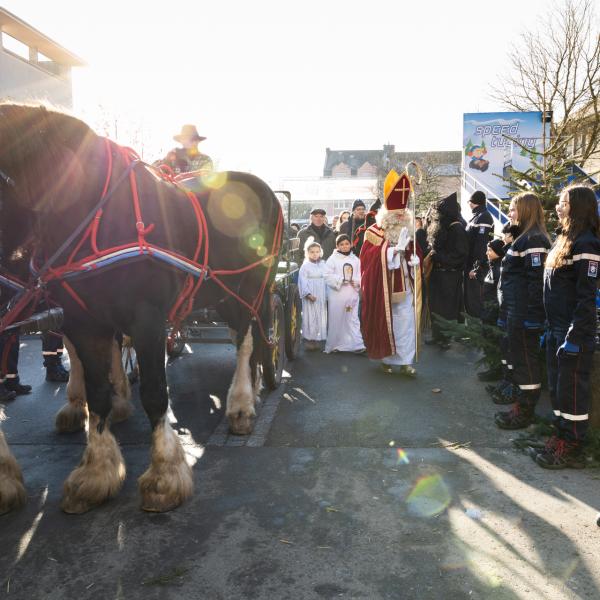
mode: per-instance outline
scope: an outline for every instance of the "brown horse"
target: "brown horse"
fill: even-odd
[[[82,513],[116,495],[125,477],[125,464],[110,427],[112,403],[109,374],[115,331],[131,336],[140,364],[140,396],[152,429],[151,465],[139,480],[143,510],[165,511],[176,507],[193,493],[192,475],[179,440],[166,419],[168,400],[164,362],[165,324],[168,318],[176,322],[192,307],[215,307],[237,335],[237,366],[228,395],[226,412],[232,432],[243,434],[252,431],[258,382],[257,372],[270,315],[268,297],[281,240],[282,222],[280,205],[270,188],[256,176],[234,172],[216,174],[199,194],[191,195],[132,157],[131,152],[93,133],[87,125],[72,117],[42,108],[0,103],[0,183],[3,198],[0,219],[4,256],[11,256],[33,240],[36,294],[42,293],[64,308],[64,329],[82,363],[89,414],[88,443],[81,462],[65,482],[62,508],[67,512]],[[22,501],[19,475],[4,439],[0,436],[0,513]]]

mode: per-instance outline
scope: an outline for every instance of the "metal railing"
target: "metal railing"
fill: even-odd
[[[477,190],[483,191],[486,195],[487,199],[487,208],[494,219],[503,227],[509,220],[508,216],[501,210],[504,200],[496,195],[495,193],[463,169],[462,172],[462,186],[470,195]]]

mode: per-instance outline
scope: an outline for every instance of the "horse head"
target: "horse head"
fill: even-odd
[[[68,115],[39,106],[8,103],[0,103],[0,227],[3,262],[22,259],[27,255],[30,239],[38,234],[38,223],[45,221],[49,214],[59,214],[69,209],[79,199],[85,180],[83,173],[83,161],[93,142],[97,137],[86,124]]]

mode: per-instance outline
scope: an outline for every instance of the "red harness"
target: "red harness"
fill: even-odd
[[[53,263],[73,242],[69,239],[40,270],[35,285],[30,285],[0,321],[0,333],[25,313],[29,316],[43,297],[47,296],[46,287],[49,282],[58,281],[65,290],[82,309],[88,310],[84,301],[65,280],[65,276],[71,276],[98,268],[95,263],[120,251],[135,251],[139,254],[173,259],[170,264],[189,266],[200,273],[195,282],[193,274],[187,275],[180,293],[168,314],[168,320],[176,330],[192,310],[194,299],[202,284],[208,277],[247,309],[256,320],[262,336],[269,343],[258,314],[273,265],[279,253],[283,229],[283,218],[280,206],[270,254],[251,264],[235,270],[214,270],[208,266],[209,242],[207,221],[201,206],[195,194],[178,183],[172,175],[161,170],[157,171],[161,177],[184,191],[191,204],[198,226],[198,238],[192,259],[149,242],[146,237],[154,228],[154,224],[145,225],[143,218],[134,170],[135,164],[141,160],[133,150],[121,146],[104,138],[108,164],[107,171],[98,209],[94,209],[87,218],[92,217],[81,237],[72,250],[66,263],[54,268]],[[116,246],[100,250],[97,244],[97,236],[104,210],[103,206],[118,186],[121,180],[109,191],[113,173],[113,163],[111,147],[115,148],[125,162],[126,170],[121,177],[128,175],[135,217],[136,243]],[[267,271],[252,305],[248,303],[231,289],[221,280],[222,276],[241,274],[261,265],[267,265]],[[87,240],[93,253],[75,261],[75,257]],[[204,241],[204,249],[201,261],[199,259]]]

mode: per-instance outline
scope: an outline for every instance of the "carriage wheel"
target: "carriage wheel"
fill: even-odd
[[[136,352],[131,339],[129,336],[123,335],[122,346],[122,360],[125,373],[129,381],[132,385],[138,381],[139,377],[139,367]]]
[[[262,342],[263,348],[262,367],[263,377],[265,384],[269,389],[274,390],[280,385],[285,361],[285,320],[283,304],[278,294],[271,294],[271,326],[268,331],[270,339],[274,342],[272,346]]]
[[[301,339],[302,313],[302,302],[297,284],[290,284],[288,289],[287,300],[285,310],[285,323],[286,327],[285,346],[286,355],[289,360],[294,360],[297,356],[299,352]]]
[[[181,355],[185,347],[186,340],[185,331],[185,327],[180,328],[182,329],[174,330],[172,329],[168,331],[166,345],[166,349],[167,355],[171,358],[177,357]]]

